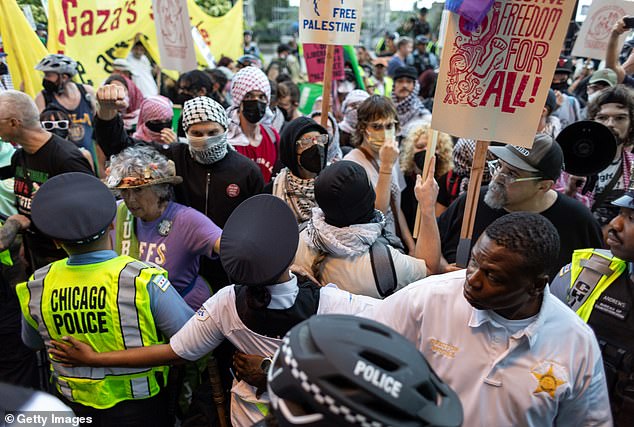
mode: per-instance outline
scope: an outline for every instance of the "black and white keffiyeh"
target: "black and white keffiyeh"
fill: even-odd
[[[209,97],[203,96],[191,99],[185,102],[182,113],[184,130],[186,130],[193,124],[204,122],[215,122],[221,124],[225,130],[228,127],[226,110],[221,105]]]

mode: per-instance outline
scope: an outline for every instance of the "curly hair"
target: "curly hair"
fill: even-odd
[[[378,95],[371,95],[360,104],[357,109],[357,123],[352,141],[354,147],[359,147],[364,140],[367,125],[373,121],[392,118],[397,124],[396,134],[398,134],[398,118],[396,110],[391,100],[388,98]]]
[[[524,268],[536,276],[547,274],[555,267],[559,257],[560,247],[559,233],[551,222],[542,215],[528,212],[514,212],[498,218],[485,229],[485,234],[498,245],[520,255],[524,261]]]
[[[148,145],[141,145],[139,144],[125,149],[117,155],[113,155],[108,162],[106,172],[108,177],[113,176],[120,178],[129,177],[138,177],[140,178],[147,177],[148,172],[153,179],[167,178],[175,175],[175,167],[173,161],[169,160],[155,149]],[[159,198],[159,203],[171,200],[173,197],[173,188],[171,184],[159,184],[150,186],[150,187]]]
[[[411,126],[409,132],[401,145],[400,162],[400,168],[403,173],[407,175],[414,173],[419,173],[423,172],[415,165],[414,158],[416,141],[422,136],[426,134],[428,143],[431,137],[431,128],[429,123],[423,122]],[[435,154],[437,159],[436,164],[435,177],[439,177],[453,169],[453,161],[452,157],[453,147],[453,141],[450,135],[439,131]]]
[[[630,123],[630,127],[628,133],[628,140],[626,144],[634,143],[634,91],[623,84],[619,84],[614,87],[609,88],[601,92],[592,102],[588,103],[587,110],[587,120],[594,120],[603,105],[612,103],[621,105],[628,110]]]

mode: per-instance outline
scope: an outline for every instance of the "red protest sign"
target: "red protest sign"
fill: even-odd
[[[323,82],[324,78],[324,70],[326,55],[326,45],[319,44],[305,43],[303,45],[304,59],[305,59],[309,82],[314,83]],[[345,77],[344,69],[343,48],[340,46],[335,46],[334,59],[332,80],[343,80]]]

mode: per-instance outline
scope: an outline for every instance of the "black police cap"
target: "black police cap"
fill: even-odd
[[[251,197],[240,204],[232,213],[226,223],[222,234],[220,246],[220,257],[222,265],[231,280],[236,284],[249,285],[268,285],[275,284],[277,280],[293,261],[299,241],[299,233],[297,221],[293,213],[287,204],[279,198],[271,195],[262,194]]]
[[[62,242],[78,244],[88,243],[96,240],[104,234],[115,217],[116,211],[116,201],[110,190],[97,178],[89,174],[77,172],[71,172],[55,176],[45,182],[34,195],[31,208],[31,218],[36,228],[48,237]]]

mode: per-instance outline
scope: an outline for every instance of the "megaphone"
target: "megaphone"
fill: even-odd
[[[590,176],[600,172],[610,165],[616,155],[617,145],[616,139],[612,132],[605,126],[600,123],[593,121],[579,121],[569,125],[560,132],[556,139],[562,149],[564,157],[564,170],[571,175],[582,176]]]

